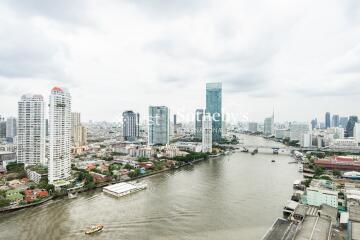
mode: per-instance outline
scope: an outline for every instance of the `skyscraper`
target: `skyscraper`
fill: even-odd
[[[44,103],[42,95],[23,95],[18,103],[17,144],[17,163],[23,163],[26,165],[46,164],[45,153],[45,133],[44,110]]]
[[[345,135],[347,137],[352,137],[354,136],[353,132],[354,128],[356,122],[358,122],[358,117],[356,116],[350,116],[349,119],[348,123],[347,123]]]
[[[202,130],[203,132],[202,125],[203,121],[204,111],[203,109],[196,109],[195,114],[195,139],[200,140],[202,140]]]
[[[335,114],[332,116],[332,127],[339,127],[340,121],[339,115]]]
[[[326,112],[325,117],[325,127],[326,129],[331,127],[331,123],[330,114],[329,112]]]
[[[220,83],[207,83],[206,86],[206,113],[210,113],[210,114],[212,118],[212,141],[214,142],[218,142],[221,140],[221,136],[222,130],[221,131],[222,123],[222,84]]]
[[[340,117],[340,122],[339,120],[340,126],[341,127],[345,129],[347,125],[348,121],[348,117]]]
[[[264,124],[264,134],[267,136],[273,135],[274,133],[274,116],[266,118],[265,117]]]
[[[11,141],[13,141],[13,140],[17,134],[17,122],[15,117],[8,117],[6,123],[6,138]]]
[[[72,112],[71,115],[72,115],[72,119],[71,132],[72,142],[75,147],[78,147],[86,145],[87,139],[87,131],[86,127],[81,124],[81,117],[80,113],[76,112]]]
[[[316,118],[312,120],[311,123],[312,129],[316,129],[318,126],[317,118]]]
[[[212,118],[210,114],[204,114],[202,120],[202,152],[212,152]]]
[[[254,133],[258,131],[258,123],[254,122],[249,122],[248,125],[248,131],[252,133]]]
[[[69,92],[65,90],[58,87],[54,87],[51,91],[49,105],[49,158],[48,175],[49,183],[53,183],[58,180],[66,179],[70,177],[71,167],[71,124],[72,120],[71,111],[71,97]]]
[[[123,112],[123,136],[125,141],[135,141],[139,136],[139,114],[132,111],[127,111]]]
[[[6,122],[4,118],[0,116],[0,139],[5,138],[6,138]]]
[[[165,145],[169,143],[170,124],[169,123],[169,111],[168,107],[164,106],[150,106],[149,109],[149,113],[148,134],[148,144],[151,145]]]

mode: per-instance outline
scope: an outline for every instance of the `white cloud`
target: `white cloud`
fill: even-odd
[[[0,57],[0,112],[11,114],[16,113],[16,102],[23,90],[47,95],[53,85],[58,84],[68,86],[73,96],[73,109],[82,112],[84,119],[107,120],[116,120],[123,109],[131,109],[145,113],[149,104],[168,105],[173,111],[192,111],[205,105],[205,82],[210,81],[222,81],[224,90],[224,107],[227,111],[248,113],[250,119],[260,120],[271,112],[274,105],[281,120],[307,120],[317,114],[320,118],[326,110],[343,114],[358,114],[349,102],[360,101],[359,77],[360,7],[357,1],[339,1],[335,0],[309,1],[262,0],[250,1],[163,1],[101,1],[62,1],[54,5],[40,4],[41,1],[32,0],[25,3],[21,1],[5,1],[0,4],[1,21],[0,26],[0,49],[2,53]]]

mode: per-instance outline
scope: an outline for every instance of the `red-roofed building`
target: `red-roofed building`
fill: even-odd
[[[38,189],[30,190],[32,189],[28,189],[24,191],[25,196],[24,201],[28,203],[32,202],[38,198],[43,198],[48,196],[49,195],[47,191],[43,189]]]
[[[333,157],[326,159],[319,159],[314,162],[316,165],[327,169],[350,170],[355,170],[360,171],[360,161],[355,161],[352,157],[342,156],[333,156]]]

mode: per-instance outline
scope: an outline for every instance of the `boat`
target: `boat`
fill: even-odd
[[[100,224],[95,225],[91,226],[85,231],[85,234],[91,234],[102,231],[104,226]]]
[[[342,176],[345,178],[355,180],[360,180],[360,172],[352,171],[350,172],[345,172]]]
[[[74,193],[69,192],[68,195],[69,200],[70,199],[73,199],[77,197],[77,193],[76,192]]]
[[[258,153],[258,149],[256,149],[252,152],[251,153],[252,155],[256,155],[254,154]]]
[[[303,165],[300,165],[299,168],[299,172],[303,172]]]
[[[241,152],[248,153],[250,151],[248,149],[244,147],[243,151],[242,149]]]
[[[276,160],[272,160],[270,161],[274,163],[275,161]]]

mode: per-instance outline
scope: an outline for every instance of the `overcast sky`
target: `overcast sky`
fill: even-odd
[[[174,112],[191,112],[205,106],[205,82],[221,81],[223,85],[223,110],[245,116],[251,120],[261,121],[271,114],[274,105],[276,121],[294,120],[309,121],[314,117],[319,117],[322,122],[326,111],[343,115],[360,114],[360,0],[354,0],[250,0],[219,1],[201,0],[112,0],[71,0],[53,1],[31,0],[1,0],[0,8],[0,115],[16,116],[17,102],[23,93],[43,94],[47,100],[52,86],[68,87],[73,99],[73,110],[81,112],[83,120],[96,120],[119,121],[122,111],[130,109],[145,114],[149,105],[166,105]]]

